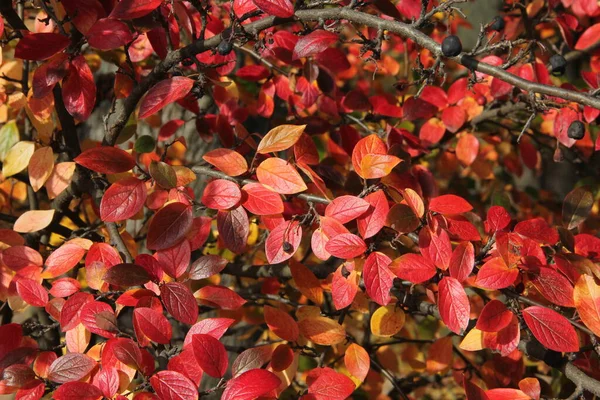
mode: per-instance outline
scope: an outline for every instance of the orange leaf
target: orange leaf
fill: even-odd
[[[390,174],[393,168],[401,162],[402,160],[396,156],[379,154],[367,154],[362,158],[361,165],[361,176],[365,179],[374,179],[381,178]]]
[[[595,283],[594,278],[588,275],[581,275],[575,284],[574,293],[574,298],[575,306],[581,319],[588,328],[597,335],[600,335],[600,286]]]
[[[355,377],[362,381],[365,379],[370,368],[370,359],[368,354],[366,350],[362,347],[356,343],[352,343],[347,349],[344,356],[344,362],[346,367],[351,374]]]
[[[246,159],[240,154],[234,150],[223,148],[218,148],[207,153],[202,157],[205,161],[214,166],[226,174],[233,177],[244,174],[248,169],[248,165]]]
[[[380,307],[373,313],[370,323],[371,331],[374,335],[384,337],[391,337],[400,331],[404,325],[405,321],[405,314],[402,309],[398,308],[393,304]]]
[[[30,181],[32,188],[36,193],[40,189],[51,175],[54,167],[54,155],[51,147],[42,147],[34,152],[30,160],[28,169]]]
[[[307,189],[307,187],[302,178],[294,167],[283,159],[275,158],[269,158],[261,163],[256,171],[258,179],[261,183],[270,187],[282,194],[293,194],[301,192]]]
[[[257,153],[264,154],[286,150],[295,144],[301,136],[307,125],[282,125],[272,129],[263,137],[258,146]]]
[[[346,333],[345,328],[334,320],[324,317],[309,317],[299,322],[300,331],[306,338],[319,345],[329,346],[343,342],[346,338]]]

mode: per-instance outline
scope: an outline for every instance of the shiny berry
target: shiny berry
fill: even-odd
[[[581,121],[577,120],[571,123],[568,129],[567,133],[569,138],[576,140],[579,140],[583,138],[585,134],[585,126]]]
[[[495,16],[490,25],[490,27],[492,30],[500,32],[501,31],[505,28],[505,22],[503,18],[499,16]]]
[[[454,57],[459,55],[462,51],[462,45],[460,40],[456,35],[452,35],[445,38],[442,43],[441,49],[444,56],[449,57]]]
[[[286,241],[284,241],[283,244],[283,251],[289,254],[293,252],[293,248],[292,244]]]
[[[551,56],[549,61],[552,68],[552,74],[556,76],[560,76],[560,75],[564,74],[565,71],[567,66],[567,61],[562,55],[558,54],[553,54],[555,55]]]
[[[228,55],[233,49],[233,43],[229,41],[225,40],[222,40],[217,47],[217,53],[224,56],[224,55]]]

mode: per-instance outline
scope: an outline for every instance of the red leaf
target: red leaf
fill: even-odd
[[[474,247],[472,243],[466,241],[460,243],[454,250],[450,260],[449,271],[451,276],[455,278],[460,282],[465,281],[473,270],[475,263]]]
[[[469,322],[470,308],[469,300],[461,283],[453,277],[445,277],[439,282],[438,305],[439,311],[443,322],[447,325],[450,330],[460,335],[467,327]]]
[[[120,0],[115,6],[110,15],[111,18],[120,19],[135,19],[146,15],[156,9],[162,4],[162,0]]]
[[[340,310],[352,304],[358,291],[357,276],[356,270],[349,272],[346,278],[343,273],[344,266],[340,266],[333,275],[331,287],[333,301],[336,309]]]
[[[104,18],[98,20],[90,29],[86,34],[89,45],[100,50],[110,50],[118,48],[125,45],[133,40],[133,37],[126,23],[112,19]]]
[[[600,23],[598,23],[586,29],[586,30],[580,37],[575,45],[575,50],[584,50],[594,45],[598,42],[598,38],[600,37]]]
[[[108,268],[118,264],[122,263],[122,259],[118,253],[113,247],[106,243],[94,243],[90,248],[87,253],[85,260],[86,267],[92,263],[96,261],[100,261]]]
[[[227,384],[227,386],[221,397],[221,400],[252,400],[264,395],[278,388],[281,383],[281,381],[276,375],[269,371],[262,369],[252,369],[230,380]]]
[[[239,186],[233,182],[223,179],[217,179],[208,183],[204,189],[201,201],[206,207],[219,210],[224,210],[232,208],[241,201],[241,192]]]
[[[239,206],[237,208],[227,211],[220,210],[217,215],[217,226],[220,237],[227,248],[237,254],[243,253],[246,248],[246,245],[249,233],[249,222],[247,214],[243,207]]]
[[[32,86],[34,97],[38,99],[42,99],[51,93],[56,84],[62,80],[67,74],[69,56],[64,53],[59,53],[46,62],[40,65],[35,71],[33,75]]]
[[[100,204],[100,215],[102,220],[106,222],[116,222],[122,220],[126,220],[136,215],[143,207],[147,197],[147,190],[145,182],[134,177],[130,177],[113,183],[105,192]]]
[[[366,251],[367,247],[364,241],[359,236],[349,233],[344,233],[331,238],[327,243],[325,247],[326,251],[336,257],[344,259],[349,259],[360,256]]]
[[[80,322],[80,318],[81,310],[85,304],[91,301],[94,301],[94,297],[90,293],[79,292],[70,297],[64,304],[60,313],[60,320],[61,330],[64,332],[68,331],[76,327]]]
[[[227,353],[224,345],[212,336],[205,334],[195,334],[192,338],[192,346],[198,363],[204,372],[213,377],[217,378],[221,378],[224,376],[227,369],[228,363]]]
[[[463,375],[463,385],[465,390],[466,396],[466,400],[489,400],[484,390],[467,379],[467,375]]]
[[[554,122],[554,135],[560,142],[560,143],[569,148],[573,146],[577,142],[573,139],[568,137],[568,129],[572,122],[579,120],[579,113],[571,108],[569,107],[566,107],[559,109]]]
[[[66,77],[63,81],[62,92],[66,110],[76,119],[82,121],[86,120],[93,110],[96,100],[96,85],[91,71],[84,57],[80,55],[72,59],[69,65],[68,73]]]
[[[495,257],[485,263],[480,269],[477,275],[476,285],[482,288],[493,290],[505,288],[513,284],[519,274],[519,270],[516,268],[509,268],[503,260],[499,257]]]
[[[177,320],[186,324],[194,324],[198,318],[198,306],[196,300],[188,287],[178,282],[170,282],[160,286],[161,298],[168,312]]]
[[[47,59],[51,57],[55,54],[65,49],[70,44],[70,38],[61,34],[53,33],[30,33],[21,38],[15,47],[14,58],[19,59],[38,61]]]
[[[198,391],[196,385],[189,379],[179,372],[166,370],[158,372],[150,378],[150,383],[152,387],[161,400],[194,400],[198,399]]]
[[[296,44],[293,51],[293,60],[310,56],[322,52],[339,39],[338,34],[320,29],[312,32],[309,34],[300,38]]]
[[[264,306],[264,318],[269,328],[274,334],[282,339],[292,342],[294,342],[298,339],[299,333],[298,323],[287,313],[271,306]]]
[[[181,76],[176,76],[162,81],[161,81],[150,89],[141,101],[139,113],[139,119],[143,119],[148,117],[159,111],[167,105],[181,99],[187,95],[194,85],[194,80]],[[119,5],[123,3],[122,0]]]
[[[172,328],[169,322],[162,313],[150,308],[143,307],[134,309],[134,327],[137,326],[136,333],[138,332],[138,328],[147,338],[156,343],[165,344],[169,343],[172,335]]]
[[[277,264],[285,261],[291,258],[297,250],[300,244],[302,236],[302,229],[298,221],[290,221],[279,225],[272,231],[270,233],[265,242],[265,251],[269,264]]]
[[[226,331],[235,321],[235,320],[227,318],[206,318],[192,326],[186,335],[183,346],[185,347],[192,343],[192,339],[193,335],[198,334],[207,334],[212,336],[217,339],[220,339]]]
[[[308,393],[316,400],[342,400],[347,398],[354,392],[355,386],[353,381],[347,376],[332,370],[333,369],[325,368],[314,381],[309,384]],[[319,370],[313,370],[310,372],[315,372]]]
[[[69,382],[59,386],[52,394],[52,398],[55,400],[99,400],[103,395],[102,391],[92,384],[83,382]]]
[[[479,141],[474,135],[470,134],[465,134],[461,136],[456,146],[456,155],[459,161],[465,166],[470,166],[475,160],[478,154],[479,150]]]
[[[165,249],[173,246],[180,242],[185,236],[192,225],[193,219],[193,214],[192,209],[189,205],[179,202],[174,202],[167,205],[157,212],[152,219],[148,228],[147,243],[148,249],[157,250]]]
[[[446,231],[442,229],[439,229],[439,233],[433,232],[428,228],[422,228],[419,234],[419,246],[421,254],[430,261],[437,267],[443,270],[448,269],[452,255],[452,248],[449,237]]]
[[[294,15],[294,7],[290,0],[252,0],[255,5],[262,11],[270,15],[283,18],[288,18]]]
[[[106,174],[112,174],[125,172],[131,170],[135,165],[135,159],[128,153],[118,148],[109,146],[102,146],[89,149],[83,152],[78,156],[74,160],[77,164],[94,171]]]
[[[513,315],[501,301],[497,300],[492,300],[484,306],[477,321],[476,328],[485,332],[497,332],[505,328],[512,321]]]
[[[156,257],[160,264],[161,269],[168,275],[176,279],[184,275],[187,270],[188,269],[191,257],[191,249],[188,240],[183,240],[182,242],[165,250],[160,250],[156,252]]]
[[[92,301],[86,303],[82,308],[80,314],[81,323],[91,332],[106,338],[111,338],[115,337],[118,330],[116,323],[116,317],[113,310],[109,304],[98,301]]]
[[[488,210],[487,217],[485,224],[485,230],[489,233],[493,233],[505,229],[510,224],[511,220],[510,214],[501,206],[493,206]]]
[[[31,266],[36,266],[41,267],[43,264],[43,259],[39,252],[29,247],[26,246],[16,245],[3,250],[0,254],[2,264],[14,271],[18,271],[21,269]]]
[[[567,278],[552,268],[541,267],[537,276],[532,281],[537,290],[549,301],[557,305],[565,307],[575,307],[574,298],[573,299],[574,291],[573,286]]]
[[[170,359],[167,366],[168,370],[179,372],[188,378],[198,387],[203,376],[203,372],[197,362],[192,348],[189,347]]]
[[[270,215],[283,213],[284,207],[281,195],[259,183],[249,183],[242,188],[242,192],[245,194],[242,204],[248,211],[256,215]]]
[[[68,382],[72,382],[80,380],[86,376],[96,367],[97,363],[90,357],[86,355],[78,353],[69,353],[56,359],[51,365],[48,372],[48,379],[54,382],[63,384]]]
[[[22,299],[27,303],[33,306],[38,307],[45,307],[48,302],[48,291],[39,283],[35,281],[28,279],[23,278],[16,281],[16,288],[17,292]]]
[[[559,238],[558,232],[553,228],[542,218],[533,219],[522,221],[515,226],[514,231],[515,232],[523,236],[528,237],[540,243],[552,245],[556,244],[558,242]]]
[[[437,270],[435,266],[430,261],[419,255],[411,253],[408,253],[394,260],[391,266],[391,270],[399,277],[402,279],[407,280],[413,283],[422,283],[432,278],[436,274]]]
[[[344,195],[334,199],[330,204],[328,204],[325,210],[325,216],[334,218],[343,224],[345,224],[361,216],[369,209],[370,205],[366,200],[355,196]]]
[[[360,234],[364,239],[366,239],[376,235],[385,225],[387,216],[390,209],[386,195],[382,190],[379,190],[370,194],[363,199],[370,204],[369,210],[357,218],[357,227]]]
[[[457,106],[450,106],[442,111],[442,120],[448,130],[452,133],[456,133],[462,126],[465,122],[466,118],[465,111],[461,107]]]
[[[431,200],[429,206],[429,210],[443,214],[457,214],[467,212],[473,209],[473,208],[467,201],[460,197],[455,195],[442,195]]]
[[[199,280],[208,278],[219,273],[227,266],[228,260],[222,257],[215,255],[206,255],[199,258],[193,262],[190,268],[189,274],[189,279],[195,280]]]
[[[140,349],[136,343],[132,340],[127,338],[119,338],[115,339],[111,339],[115,346],[111,348],[114,355],[118,360],[127,365],[133,368],[138,369],[142,362],[142,353]]]
[[[514,314],[509,324],[504,328],[497,332],[485,332],[483,336],[483,345],[491,350],[500,352],[501,356],[505,357],[512,353],[516,349],[517,349],[520,338],[520,330],[519,319]]]
[[[44,271],[43,276],[47,278],[53,278],[63,274],[69,271],[79,263],[85,253],[85,249],[75,244],[68,243],[63,245],[50,254],[50,255],[46,261],[46,268]]]
[[[93,384],[101,390],[105,398],[113,398],[118,392],[120,383],[119,376],[117,369],[110,367],[105,367],[94,376],[93,380]]]
[[[391,259],[384,254],[379,252],[372,252],[367,258],[364,264],[363,271],[363,277],[366,291],[370,298],[377,303],[383,306],[387,305],[391,299],[390,291],[393,286],[394,275],[390,269]]]
[[[208,305],[226,310],[236,310],[245,304],[246,300],[230,289],[226,287],[209,285],[201,288],[195,294],[197,298],[198,298]]]
[[[521,312],[527,325],[533,334],[540,342],[544,346],[551,350],[562,352],[575,352],[579,350],[579,342],[576,331],[567,319],[555,311],[544,307],[536,306],[531,306]]]

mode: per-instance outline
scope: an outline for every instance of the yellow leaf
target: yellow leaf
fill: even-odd
[[[483,331],[478,329],[474,328],[469,331],[469,332],[462,340],[459,346],[462,350],[469,351],[478,351],[484,349],[483,340]]]
[[[306,125],[281,125],[269,131],[263,138],[259,144],[257,151],[258,153],[263,154],[285,150],[294,145],[298,140],[306,128]]]
[[[346,338],[346,333],[345,328],[334,320],[324,317],[311,317],[300,321],[299,325],[301,333],[309,340],[317,344],[326,346],[333,345],[343,342]]]
[[[9,150],[3,163],[2,172],[5,178],[12,176],[22,171],[27,167],[32,156],[35,150],[35,143],[30,141],[22,141],[17,143]]]
[[[400,331],[404,325],[405,321],[405,315],[402,309],[398,308],[394,305],[390,305],[386,306],[383,306],[377,309],[371,318],[370,324],[372,333],[377,336],[386,337],[391,337]]]
[[[51,223],[54,215],[55,210],[51,209],[52,210],[38,210],[28,211],[21,215],[14,224],[13,230],[20,233],[26,233],[35,232],[45,228]]]
[[[42,147],[34,152],[29,162],[29,168],[28,170],[31,186],[36,193],[45,183],[52,173],[54,165],[54,155],[51,147]]]

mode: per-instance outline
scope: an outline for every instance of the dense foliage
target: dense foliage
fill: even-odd
[[[599,216],[600,4],[595,0],[504,0],[495,19],[472,27],[459,0],[41,0],[0,0],[1,63],[0,68],[0,265],[0,394],[15,394],[17,399],[256,399],[342,400],[347,399],[505,399],[575,398],[600,395],[600,259]]]

